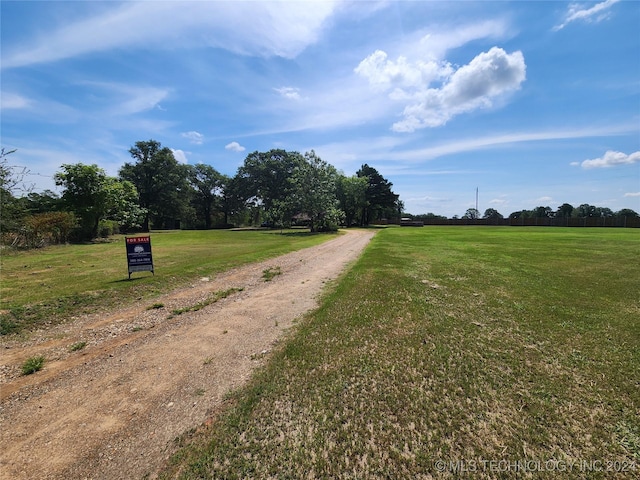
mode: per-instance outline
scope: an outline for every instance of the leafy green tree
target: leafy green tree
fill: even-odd
[[[355,175],[350,177],[340,175],[337,180],[337,196],[339,203],[339,208],[345,213],[345,222],[348,227],[354,224],[354,221],[360,216],[362,211],[367,204],[366,194],[369,183],[368,178]]]
[[[33,214],[39,213],[56,212],[62,210],[64,206],[61,197],[52,191],[47,189],[39,193],[37,192],[29,192],[26,197],[23,197],[24,204],[28,211]]]
[[[612,217],[615,215],[614,213],[610,208],[606,207],[596,207],[595,212],[595,216],[600,217]]]
[[[571,217],[574,210],[574,208],[571,204],[565,203],[558,207],[558,208],[555,215],[557,217],[563,218],[567,218]]]
[[[465,219],[471,219],[475,220],[480,218],[480,214],[478,210],[474,208],[468,208],[462,218]]]
[[[109,208],[109,193],[107,176],[104,170],[95,165],[86,165],[79,163],[77,164],[62,164],[62,172],[55,173],[54,178],[56,185],[63,187],[62,199],[67,209],[75,213],[79,221],[79,235],[81,240],[90,239],[97,237],[100,220],[104,218]]]
[[[296,212],[292,211],[284,212],[283,208],[292,205],[288,200],[295,188],[291,181],[294,171],[305,159],[297,152],[288,152],[278,149],[274,149],[267,152],[254,152],[248,155],[243,164],[238,170],[236,177],[238,190],[245,201],[260,207],[268,215],[272,208],[278,211],[278,216],[285,218],[290,217]]]
[[[393,184],[386,179],[374,168],[364,163],[356,174],[359,177],[367,178],[368,184],[366,195],[366,204],[362,210],[361,225],[368,225],[373,221],[382,219],[387,214],[395,215],[397,208],[398,195],[394,194],[391,188]]]
[[[482,218],[484,219],[495,220],[504,218],[502,214],[499,213],[496,209],[491,208],[487,209],[486,209]]]
[[[146,212],[142,227],[144,231],[148,231],[151,224],[158,227],[165,227],[171,225],[175,220],[179,220],[188,201],[187,166],[178,164],[170,148],[160,146],[160,142],[151,140],[137,142],[129,151],[135,163],[124,163],[119,172],[120,178],[129,181],[135,185],[139,196],[139,204]]]
[[[533,210],[533,216],[536,218],[552,218],[553,216],[553,212],[551,208],[547,206],[546,207],[541,206],[537,207]]]
[[[316,155],[313,150],[304,154],[304,159],[296,166],[290,179],[292,190],[287,202],[290,206],[289,211],[308,216],[311,232],[319,231],[337,230],[340,216],[337,212],[336,186],[338,177],[338,173],[336,169]]]
[[[225,226],[230,225],[230,218],[241,214],[241,212],[246,211],[246,204],[240,191],[239,180],[237,177],[230,177],[221,173],[220,182],[220,187],[221,191],[220,200],[220,208],[224,217],[223,222]]]
[[[134,184],[126,180],[119,180],[113,177],[107,177],[108,201],[108,208],[105,218],[117,222],[121,232],[127,232],[141,229],[147,211],[138,205],[138,193]]]
[[[638,213],[631,209],[628,209],[624,208],[614,214],[618,217],[634,218],[640,216]]]
[[[196,211],[197,217],[203,221],[204,228],[210,229],[212,225],[212,216],[215,211],[222,192],[222,177],[220,173],[211,166],[203,164],[197,164],[189,167],[189,175],[188,180],[193,189],[192,199],[192,203]]]
[[[573,215],[579,218],[583,218],[596,216],[596,207],[588,204],[582,204],[576,208],[573,213]]]

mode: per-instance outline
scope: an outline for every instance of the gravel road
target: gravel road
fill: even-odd
[[[5,341],[0,345],[0,479],[115,479],[152,477],[174,450],[174,440],[178,435],[205,422],[218,409],[227,393],[243,385],[255,368],[267,359],[271,349],[304,313],[317,307],[317,300],[326,283],[338,277],[360,254],[373,235],[371,231],[352,230],[320,245],[262,262],[242,267],[211,278],[202,278],[191,286],[153,300],[164,307],[151,309],[149,303],[100,315],[87,316],[41,333],[27,342]],[[20,364],[32,355],[44,355],[48,360],[43,370],[28,376],[20,376]],[[172,311],[191,307],[210,299],[213,293],[235,289],[226,297],[199,310],[172,315]],[[88,343],[82,350],[70,352],[68,347],[77,342]],[[264,281],[263,272],[268,269],[277,274],[271,281]]]

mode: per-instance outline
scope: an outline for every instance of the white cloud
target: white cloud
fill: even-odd
[[[317,41],[327,19],[331,17],[337,7],[337,1],[298,2],[262,2],[154,2],[152,6],[147,2],[117,4],[111,8],[101,7],[100,13],[74,22],[43,28],[47,33],[26,46],[22,44],[14,46],[3,45],[3,57],[2,68],[20,67],[45,62],[50,62],[85,54],[126,47],[140,47],[164,45],[173,48],[196,46],[206,46],[226,49],[238,54],[265,56],[278,56],[293,58],[309,45]]]
[[[301,98],[300,94],[300,90],[299,88],[291,87],[282,87],[280,88],[274,88],[274,90],[280,94],[282,96],[288,99],[295,100],[300,100]]]
[[[172,152],[176,161],[177,161],[182,164],[187,164],[188,160],[184,151],[179,149],[171,149]]]
[[[241,152],[245,150],[245,147],[241,146],[239,143],[234,141],[230,143],[225,146],[225,149],[236,152]]]
[[[519,89],[526,76],[526,67],[522,53],[518,51],[508,55],[502,48],[494,47],[488,52],[484,52],[475,57],[470,63],[458,69],[441,88],[427,88],[413,96],[415,102],[406,106],[403,112],[404,120],[395,123],[391,129],[398,132],[412,132],[420,128],[441,126],[458,114],[492,106],[493,100],[505,94]]]
[[[367,78],[372,86],[377,90],[398,89],[391,94],[401,97],[406,95],[403,89],[410,89],[419,88],[424,85],[428,85],[432,82],[449,76],[453,70],[450,64],[446,62],[438,62],[433,60],[410,62],[403,56],[398,57],[397,61],[388,60],[388,56],[386,52],[378,50],[365,59],[356,67],[355,72]]]
[[[204,136],[203,135],[196,131],[188,131],[190,132],[185,132],[181,133],[181,137],[188,139],[190,143],[198,145],[202,144],[204,140]]]
[[[625,192],[624,197],[640,197],[640,192],[632,192],[628,193],[626,193]]]
[[[603,157],[594,159],[586,160],[581,163],[582,168],[590,169],[593,168],[603,168],[640,162],[640,151],[635,152],[628,155],[621,152],[613,151],[607,151]]]
[[[620,0],[604,0],[606,1],[596,4],[590,8],[586,8],[578,4],[570,4],[568,10],[562,23],[554,27],[553,30],[557,31],[563,28],[570,23],[574,21],[579,20],[590,22],[594,21],[599,22],[609,17],[610,13],[609,8]]]
[[[403,113],[404,119],[394,124],[392,129],[397,132],[412,132],[420,128],[442,126],[453,117],[462,113],[491,106],[494,99],[512,91],[519,89],[526,76],[526,67],[523,55],[519,50],[508,55],[502,48],[494,47],[487,52],[480,53],[469,63],[456,70],[447,62],[433,60],[410,62],[404,57],[399,57],[397,61],[389,61],[386,53],[378,50],[361,62],[354,71],[366,78],[376,91],[390,91],[389,99],[406,103]],[[444,83],[441,87],[430,88],[430,84],[441,79]]]

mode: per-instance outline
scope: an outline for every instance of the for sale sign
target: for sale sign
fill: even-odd
[[[142,236],[138,237],[125,237],[129,278],[130,280],[132,272],[151,271],[154,275],[154,270],[152,258],[151,243],[149,236]]]

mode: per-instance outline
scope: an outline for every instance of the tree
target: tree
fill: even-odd
[[[474,208],[468,208],[462,218],[463,219],[471,219],[475,220],[480,218],[480,214],[478,210]]]
[[[21,182],[23,177],[23,173],[16,174],[15,168],[9,165],[7,157],[17,150],[6,151],[3,147],[0,151],[0,233],[5,233],[9,231],[13,231],[17,229],[21,219],[26,213],[24,207],[14,195],[13,191]]]
[[[340,174],[337,180],[337,197],[339,204],[339,208],[345,213],[345,222],[348,227],[352,226],[367,204],[366,194],[369,183],[367,177],[359,177],[356,175],[349,177]]]
[[[577,216],[579,218],[583,218],[596,216],[596,207],[588,204],[582,204],[574,210],[573,215]]]
[[[63,206],[62,199],[53,191],[46,189],[40,193],[36,192],[30,192],[24,199],[24,203],[28,211],[33,214],[38,213],[56,212],[62,210]]]
[[[398,195],[394,194],[391,188],[393,184],[386,179],[374,168],[364,163],[355,175],[368,180],[368,185],[366,193],[366,203],[362,210],[361,225],[369,225],[372,221],[382,219],[386,215],[394,216],[398,209],[397,200],[398,202]]]
[[[304,159],[296,166],[291,177],[292,192],[287,201],[290,206],[289,211],[305,215],[309,220],[309,225],[312,232],[318,231],[337,230],[340,217],[337,211],[336,185],[338,176],[337,169],[318,157],[313,150],[304,154]]]
[[[227,227],[230,223],[230,217],[236,215],[245,210],[245,204],[240,191],[239,181],[237,177],[230,177],[221,173],[220,182],[221,195],[220,198],[220,207],[224,217],[223,223]]]
[[[558,208],[556,212],[556,217],[565,218],[570,218],[574,210],[573,206],[567,203],[565,203],[558,207]]]
[[[533,210],[533,216],[536,218],[552,218],[553,216],[553,212],[551,208],[547,206],[546,207],[541,206],[537,207]]]
[[[492,208],[488,208],[490,209],[486,209],[482,218],[485,219],[495,220],[502,219],[504,218],[502,214],[501,214],[496,210]]]
[[[596,207],[594,214],[598,217],[612,217],[615,215],[614,213],[610,208],[606,207]]]
[[[55,173],[54,178],[56,185],[64,187],[62,199],[66,207],[71,211],[75,213],[79,220],[80,240],[91,239],[97,237],[100,220],[104,218],[109,206],[109,195],[107,175],[104,170],[95,165],[86,165],[79,163],[77,164],[62,164],[62,172]]]
[[[640,216],[634,210],[625,208],[615,213],[616,216],[619,217],[634,218]]]
[[[146,211],[143,223],[143,231],[149,231],[150,224],[160,227],[172,226],[174,221],[179,219],[188,200],[187,171],[187,167],[178,163],[175,158],[171,149],[161,146],[160,142],[150,140],[137,142],[129,151],[135,162],[131,163],[125,163],[119,172],[120,178],[132,182],[135,186],[139,195],[139,205]]]
[[[121,232],[126,232],[141,229],[147,212],[138,203],[138,193],[134,184],[126,180],[119,180],[113,177],[107,177],[108,201],[108,210],[104,218],[117,222]]]
[[[197,164],[189,168],[189,175],[188,180],[193,189],[192,202],[196,212],[197,217],[203,220],[205,229],[210,229],[212,225],[212,215],[215,211],[218,200],[222,192],[222,177],[220,173],[211,166],[203,164]]]
[[[304,162],[304,157],[297,152],[288,152],[278,149],[274,149],[267,152],[254,152],[248,155],[236,174],[238,190],[245,201],[249,202],[263,210],[267,215],[274,216],[284,219],[289,218],[296,212],[282,210],[291,205],[288,199],[292,194],[295,188],[291,181],[294,170]],[[269,213],[273,208],[274,212]]]

